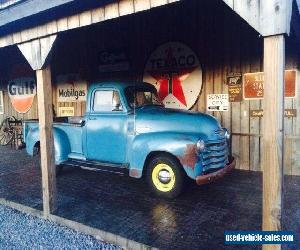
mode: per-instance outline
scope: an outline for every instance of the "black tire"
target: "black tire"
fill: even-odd
[[[62,174],[63,172],[63,165],[56,165],[56,176],[58,176]]]
[[[56,176],[58,176],[62,174],[63,170],[63,165],[55,165],[56,169]],[[40,146],[38,145],[36,145],[33,150],[33,156],[40,156]]]
[[[186,175],[180,163],[173,157],[166,154],[160,154],[150,159],[147,169],[146,175],[147,181],[152,192],[158,196],[163,198],[172,199],[178,196],[183,192],[185,185]]]

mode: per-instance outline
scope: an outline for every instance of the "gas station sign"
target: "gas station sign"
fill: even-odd
[[[56,90],[57,97],[57,101],[60,102],[75,102],[86,101],[87,91],[87,84],[85,81],[81,80],[78,74],[69,74],[67,75],[61,75],[57,77],[57,92]]]
[[[159,95],[166,107],[181,109],[190,109],[195,103],[201,91],[202,85],[202,70],[197,56],[187,45],[177,42],[168,42],[158,47],[150,56],[145,67],[143,80],[152,84],[156,87]]]
[[[27,113],[30,109],[32,106],[36,92],[36,85],[35,80],[34,78],[26,77],[22,77],[24,78],[19,78],[9,81],[8,86],[8,92],[12,105],[17,112],[20,113]]]

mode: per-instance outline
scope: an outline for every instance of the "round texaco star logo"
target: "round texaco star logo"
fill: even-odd
[[[170,42],[160,46],[152,53],[147,62],[145,67],[143,80],[152,84],[156,87],[159,95],[166,107],[181,109],[190,109],[195,103],[200,93],[202,86],[202,70],[198,59],[195,53],[190,48],[183,44],[178,42]]]

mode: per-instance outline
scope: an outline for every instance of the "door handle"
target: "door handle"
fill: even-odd
[[[89,120],[96,120],[98,118],[93,117],[89,117]]]

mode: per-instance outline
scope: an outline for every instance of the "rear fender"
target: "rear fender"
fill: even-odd
[[[70,143],[68,138],[65,132],[62,130],[58,128],[53,128],[54,145],[55,151],[55,164],[58,165],[67,160],[68,156],[71,151]],[[26,137],[26,150],[29,155],[33,156],[34,150],[34,148],[39,141],[40,141],[39,136],[39,129],[37,128],[33,128],[35,129],[30,129]]]
[[[168,153],[176,157],[179,161],[183,167],[185,171],[188,176],[194,179],[202,171],[201,164],[196,164],[200,161],[196,150],[196,143],[200,138],[199,134],[195,135],[193,134],[169,133],[162,132],[158,133],[150,133],[138,135],[135,138],[132,144],[131,151],[127,153],[130,165],[130,176],[137,178],[141,177],[143,173],[143,169],[148,156],[154,152],[163,152]]]

